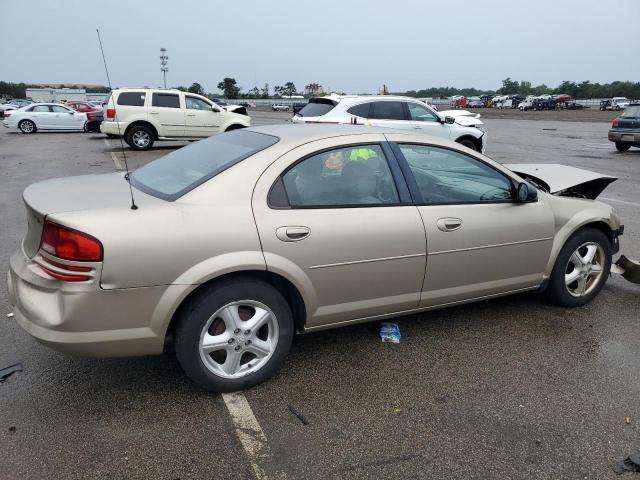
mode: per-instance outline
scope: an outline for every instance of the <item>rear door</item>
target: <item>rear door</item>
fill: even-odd
[[[153,92],[151,105],[149,112],[150,117],[161,126],[161,130],[158,132],[159,136],[176,137],[180,137],[185,135],[185,110],[183,105],[181,105],[180,95],[176,93]]]
[[[381,135],[366,134],[311,142],[292,150],[275,161],[262,175],[255,188],[252,204],[268,270],[289,278],[304,294],[309,327],[319,326],[413,309],[417,307],[424,273],[426,248],[424,229],[419,212],[411,203],[402,176]],[[364,150],[370,151],[366,159],[359,154]]]
[[[409,120],[409,115],[406,102],[398,101],[377,101],[372,102],[369,113],[368,123],[373,126],[410,130],[414,128]]]
[[[221,112],[212,110],[212,104],[196,96],[185,94],[185,135],[191,137],[207,137],[218,133],[221,120]]]
[[[49,105],[35,105],[28,114],[29,117],[33,118],[36,124],[37,128],[44,129],[49,129],[53,122],[54,114],[52,113]]]
[[[551,209],[542,195],[536,203],[515,203],[513,184],[507,175],[481,160],[454,150],[418,143],[403,143],[401,138],[394,148],[404,169],[424,223],[427,240],[427,264],[420,306],[427,307],[451,303],[537,287],[543,281],[543,274],[549,258],[554,234],[554,218]]]

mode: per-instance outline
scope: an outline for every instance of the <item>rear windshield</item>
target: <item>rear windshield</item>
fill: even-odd
[[[632,118],[640,118],[640,105],[631,105],[633,106],[629,106],[625,109],[621,115],[621,117]]]
[[[145,92],[121,92],[118,96],[117,103],[118,105],[133,106],[144,106],[145,98]]]
[[[313,117],[320,116],[324,115],[332,110],[335,106],[335,102],[331,100],[327,99],[311,99],[298,113],[299,116],[308,117]]]
[[[233,165],[278,142],[279,138],[265,134],[243,130],[238,130],[220,134],[182,148],[156,160],[138,169],[129,176],[132,186],[146,193],[165,200],[172,201],[180,197]]]

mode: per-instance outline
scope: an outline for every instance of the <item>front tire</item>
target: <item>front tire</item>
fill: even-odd
[[[609,274],[612,260],[611,243],[604,233],[594,228],[587,228],[576,233],[567,241],[558,256],[550,278],[547,293],[551,301],[561,306],[571,308],[585,305],[595,298],[603,287]]]
[[[615,144],[617,150],[621,152],[625,152],[628,151],[631,145],[627,143],[617,142]]]
[[[127,134],[126,139],[127,142],[130,147],[135,150],[142,151],[149,150],[153,146],[154,140],[154,135],[153,131],[149,128],[143,125],[139,125],[131,128]]]
[[[226,283],[209,287],[187,302],[179,317],[175,332],[175,352],[181,367],[192,380],[206,390],[213,392],[229,392],[248,388],[267,380],[279,370],[290,348],[294,332],[294,325],[290,308],[283,296],[269,284],[255,279],[237,279]]]
[[[476,151],[480,151],[474,142],[467,138],[465,139],[459,140],[458,143],[472,150]]]
[[[23,120],[19,122],[18,127],[22,133],[29,134],[34,133],[38,130],[34,122],[30,120]]]

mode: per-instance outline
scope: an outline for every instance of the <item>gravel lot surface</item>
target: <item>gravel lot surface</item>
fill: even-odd
[[[586,307],[569,311],[548,304],[536,294],[525,294],[397,319],[403,335],[400,345],[381,344],[375,323],[297,337],[283,370],[272,380],[244,394],[267,439],[272,458],[264,470],[291,479],[366,478],[511,479],[616,479],[610,464],[640,450],[640,287],[613,276],[597,299]],[[10,319],[5,281],[0,282],[0,369],[20,361],[25,369],[0,384],[0,479],[174,479],[255,478],[251,460],[242,446],[223,397],[201,392],[182,375],[173,356],[97,360],[64,356],[37,343]],[[620,177],[601,196],[618,210],[626,226],[621,252],[640,258],[640,149],[619,154],[605,138],[612,112],[514,112],[481,110],[489,134],[488,155],[504,163],[563,163]],[[0,270],[7,271],[9,257],[26,231],[21,192],[28,184],[45,178],[112,171],[123,164],[118,142],[95,134],[55,133],[21,134],[2,129],[0,133]],[[126,152],[132,169],[180,147],[183,143],[160,143],[151,152]],[[254,125],[285,121],[291,115],[268,112],[252,112]],[[604,118],[595,122],[589,115],[602,113]],[[291,410],[292,406],[309,424],[304,424]],[[580,121],[563,121],[565,113]]]

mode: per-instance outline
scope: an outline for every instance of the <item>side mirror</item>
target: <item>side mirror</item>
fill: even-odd
[[[537,194],[537,190],[525,182],[522,182],[518,184],[516,192],[516,199],[518,203],[527,203],[536,202],[538,197]]]
[[[76,113],[73,111],[69,111],[68,114],[73,115]]]
[[[455,117],[450,116],[446,116],[444,119],[444,123],[447,124],[454,124],[455,122]]]
[[[220,107],[216,106],[217,105],[212,105],[212,111],[216,112],[220,112],[221,111]]]

